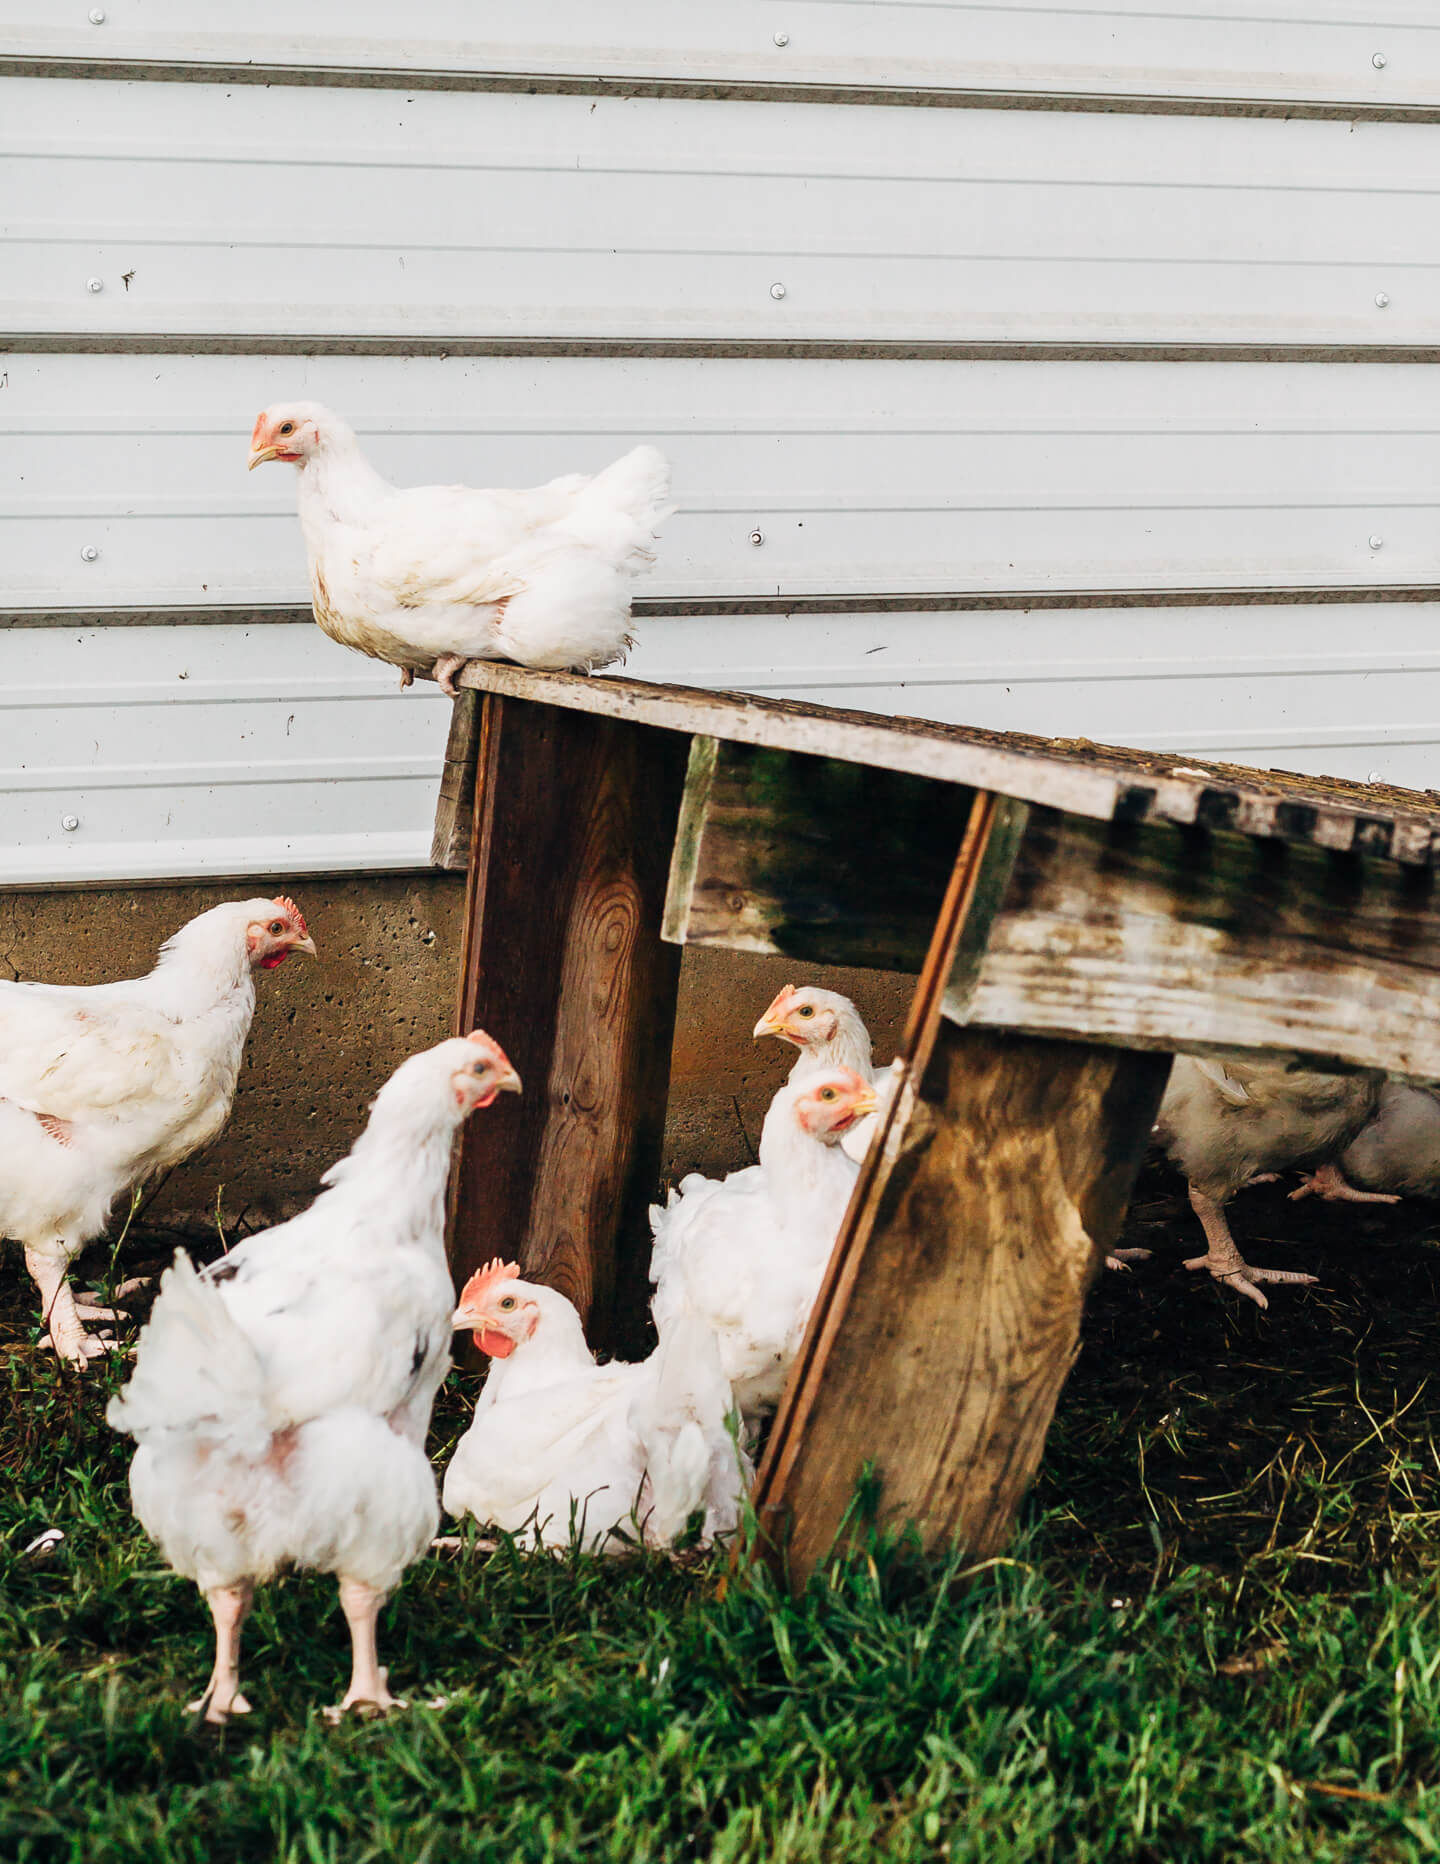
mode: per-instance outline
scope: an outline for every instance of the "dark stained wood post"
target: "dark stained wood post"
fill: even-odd
[[[519,1260],[525,1273],[563,1291],[579,1308],[593,1346],[626,1356],[643,1354],[648,1326],[648,1205],[658,1176],[681,953],[660,941],[659,930],[688,750],[686,735],[487,693],[480,721],[459,1027],[484,1027],[502,1044],[522,1077],[523,1096],[505,1097],[466,1124],[454,1191],[451,1260],[457,1283],[495,1254]]]
[[[799,1588],[842,1534],[864,1466],[874,1464],[881,1523],[915,1522],[928,1549],[957,1538],[979,1557],[1004,1544],[1039,1458],[1056,1399],[1076,1354],[1084,1294],[1120,1224],[1168,1073],[1169,1057],[956,1026],[941,1016],[946,990],[965,989],[1015,857],[1024,817],[981,795],[919,984],[902,1054],[903,1073],[862,1172],[761,1468],[755,1499],[769,1553]]]

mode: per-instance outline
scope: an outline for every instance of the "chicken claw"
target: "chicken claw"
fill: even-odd
[[[412,669],[406,665],[400,668],[400,677],[399,686],[402,691],[409,687],[413,684],[414,674]]]
[[[1105,1268],[1113,1271],[1128,1272],[1131,1262],[1150,1260],[1153,1252],[1143,1248],[1124,1248],[1108,1253],[1105,1258]]]
[[[1190,1271],[1207,1270],[1213,1278],[1234,1288],[1264,1310],[1269,1305],[1258,1284],[1316,1285],[1319,1278],[1305,1273],[1255,1267],[1245,1262],[1235,1243],[1221,1206],[1192,1185],[1189,1192],[1191,1204],[1204,1229],[1208,1246],[1205,1255],[1187,1259],[1183,1265]]]
[[[1289,1193],[1290,1201],[1297,1201],[1314,1194],[1327,1201],[1342,1201],[1359,1203],[1394,1204],[1402,1201],[1398,1195],[1366,1192],[1350,1185],[1337,1165],[1329,1163],[1319,1167],[1304,1178],[1299,1186]]]
[[[468,664],[470,656],[448,653],[437,657],[433,667],[433,675],[443,692],[452,697],[458,697],[458,690],[454,683],[454,676]]]

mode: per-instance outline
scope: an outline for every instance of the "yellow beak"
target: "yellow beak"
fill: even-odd
[[[762,1017],[757,1023],[752,1033],[753,1039],[759,1039],[768,1035],[783,1036],[783,1024],[777,1019]]]
[[[873,1087],[868,1087],[855,1102],[855,1113],[857,1118],[868,1116],[877,1110],[879,1103],[878,1097]]]
[[[519,1093],[523,1092],[521,1080],[517,1072],[512,1067],[498,1079],[497,1086],[500,1091]]]
[[[250,454],[247,470],[252,470],[257,466],[272,460],[278,456],[280,449],[273,446],[253,449]]]
[[[308,935],[292,943],[291,949],[295,951],[304,952],[313,957],[318,957],[317,948],[312,937]]]

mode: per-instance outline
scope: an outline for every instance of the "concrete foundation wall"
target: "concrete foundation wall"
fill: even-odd
[[[300,956],[258,979],[257,1010],[230,1123],[215,1143],[151,1190],[143,1209],[146,1226],[190,1231],[212,1225],[218,1204],[227,1226],[261,1227],[310,1201],[323,1171],[350,1147],[376,1089],[404,1057],[450,1033],[459,961],[464,885],[461,875],[425,874],[286,880],[320,947],[318,964]],[[777,989],[786,982],[819,981],[855,997],[875,1034],[877,1058],[889,1060],[909,998],[912,980],[873,973],[798,967],[787,961],[692,949],[685,953],[674,1053],[665,1168],[668,1177],[696,1169],[712,1175],[751,1161],[766,1107],[796,1052],[774,1041],[752,1042],[750,1031]],[[245,883],[0,893],[0,977],[90,985],[147,972],[165,938],[194,915],[224,899],[249,897]]]

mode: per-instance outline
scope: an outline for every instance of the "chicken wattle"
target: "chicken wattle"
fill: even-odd
[[[404,686],[416,672],[433,673],[446,693],[455,693],[454,676],[470,659],[503,659],[538,669],[591,671],[623,659],[630,642],[630,585],[635,573],[652,561],[655,532],[669,512],[669,466],[655,447],[638,446],[594,476],[571,474],[528,489],[480,489],[456,484],[396,488],[372,469],[347,423],[318,403],[296,402],[267,408],[254,423],[250,467],[275,459],[297,466],[299,513],[309,560],[315,620],[340,643],[400,667]]]

